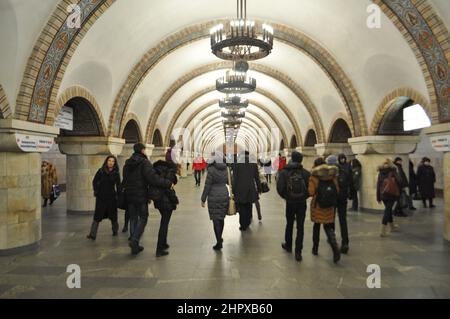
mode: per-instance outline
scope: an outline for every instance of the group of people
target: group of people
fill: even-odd
[[[269,184],[270,184],[272,180],[272,175],[274,171],[275,173],[275,177],[277,178],[280,172],[284,169],[287,164],[287,160],[285,156],[282,156],[280,152],[276,158],[275,158],[273,164],[271,158],[258,159],[258,163],[261,168],[262,168],[264,175],[265,178]]]

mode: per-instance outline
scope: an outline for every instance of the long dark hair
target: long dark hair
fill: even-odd
[[[109,172],[107,165],[108,160],[112,158],[113,160],[114,158],[114,163],[113,170],[111,171],[119,172],[119,168],[117,158],[115,156],[111,155],[110,155],[108,156],[107,156],[102,166],[102,168],[105,172]]]

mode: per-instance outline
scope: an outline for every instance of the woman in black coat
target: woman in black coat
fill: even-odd
[[[96,200],[94,219],[92,223],[90,232],[87,238],[92,240],[96,240],[97,233],[99,224],[102,220],[107,218],[111,220],[113,236],[117,236],[119,227],[118,223],[117,204],[117,195],[119,192],[121,183],[119,169],[116,157],[112,156],[108,156],[104,162],[103,166],[98,170],[92,182],[94,193]]]
[[[227,186],[228,182],[228,168],[223,159],[220,155],[216,155],[214,159],[209,161],[208,171],[203,192],[201,197],[202,207],[206,206],[205,204],[207,200],[209,215],[213,223],[214,231],[216,237],[217,243],[213,248],[215,250],[221,250],[223,246],[223,240],[222,236],[224,227],[224,221],[229,208],[229,194]]]
[[[436,176],[433,168],[430,163],[432,162],[426,157],[422,159],[422,164],[418,167],[417,176],[417,181],[419,189],[423,202],[425,209],[427,206],[426,202],[428,199],[430,208],[434,208],[433,201],[435,197],[435,190],[434,185],[436,181]]]
[[[257,164],[250,161],[249,152],[245,152],[242,158],[240,158],[233,168],[233,191],[235,200],[240,217],[240,231],[246,231],[250,225],[252,220],[252,205],[259,199],[259,195],[261,192],[261,186]]]
[[[176,210],[178,203],[178,199],[175,191],[172,187],[171,189],[159,189],[160,197],[156,200],[154,200],[154,206],[160,212],[161,216],[160,226],[158,236],[158,240],[156,252],[156,257],[165,256],[169,254],[167,250],[171,247],[167,242],[168,228],[173,211]],[[177,167],[175,163],[160,160],[154,163],[153,167],[158,175],[163,178],[171,181],[173,185],[176,185],[178,181],[177,176]]]

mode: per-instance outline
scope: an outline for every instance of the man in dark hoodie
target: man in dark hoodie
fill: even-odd
[[[401,193],[406,192],[406,188],[410,187],[409,186],[409,182],[405,173],[402,166],[403,162],[401,157],[396,157],[394,161],[394,163],[397,168],[400,179],[400,187]],[[400,199],[398,199],[394,210],[394,215],[398,217],[408,217],[408,215],[404,212],[402,207],[401,206]]]
[[[307,206],[306,201],[308,197],[308,184],[310,173],[301,166],[303,158],[301,153],[294,151],[292,154],[292,159],[280,173],[277,182],[277,191],[280,196],[286,200],[286,218],[285,241],[282,245],[282,248],[288,252],[292,252],[293,230],[294,221],[297,220],[297,235],[295,245],[295,257],[297,261],[302,261],[302,255],[304,231],[304,223]]]
[[[168,189],[172,187],[172,182],[159,176],[154,170],[152,165],[145,154],[145,145],[141,143],[134,144],[134,153],[126,162],[123,171],[123,186],[130,216],[130,229],[131,237],[129,243],[132,254],[137,256],[144,248],[138,244],[145,229],[148,218],[148,191],[149,187],[154,187]]]

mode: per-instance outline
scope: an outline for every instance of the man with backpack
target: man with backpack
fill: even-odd
[[[295,259],[300,262],[302,259],[302,255],[304,231],[304,227],[305,215],[307,206],[306,201],[308,197],[308,183],[310,174],[301,164],[303,157],[301,153],[294,151],[292,154],[292,159],[280,173],[277,182],[277,190],[279,195],[286,200],[286,218],[285,241],[282,245],[282,248],[288,252],[292,252],[293,230],[294,221],[297,221],[297,235],[295,245]]]
[[[313,255],[317,256],[318,252],[320,237],[320,227],[322,224],[333,252],[333,259],[336,264],[340,259],[340,251],[337,243],[334,229],[335,211],[338,201],[338,191],[337,174],[338,168],[334,165],[327,165],[322,157],[315,160],[313,169],[309,180],[308,191],[309,195],[313,197],[311,203],[311,221],[314,222],[313,231],[313,247],[312,251]]]
[[[344,154],[340,154],[337,159],[338,161],[336,164],[336,156],[329,156],[327,159],[327,163],[330,165],[336,165],[338,168],[338,174],[337,178],[339,189],[337,204],[336,210],[338,215],[341,235],[341,253],[347,254],[349,249],[349,241],[347,219],[347,208],[348,204],[349,192],[353,185],[352,171],[350,166],[345,155]]]
[[[126,162],[123,171],[123,178],[122,187],[124,191],[130,217],[130,229],[131,237],[129,243],[133,256],[139,254],[144,248],[139,245],[140,238],[144,232],[148,218],[148,201],[149,187],[168,189],[172,188],[172,182],[159,176],[155,171],[152,165],[145,154],[145,145],[141,143],[134,144],[134,153]]]

